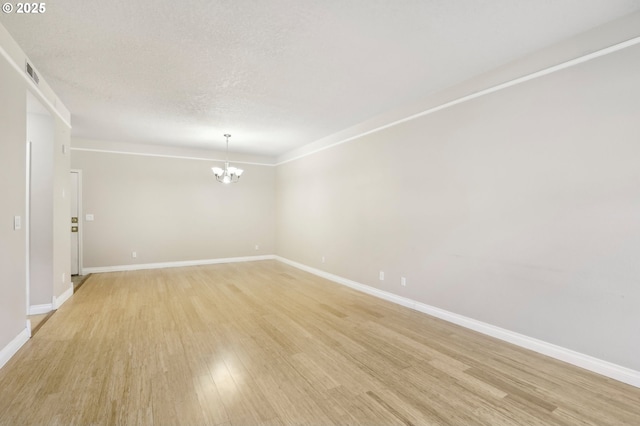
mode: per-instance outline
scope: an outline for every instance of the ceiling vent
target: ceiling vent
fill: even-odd
[[[33,81],[37,84],[39,83],[39,78],[36,72],[31,65],[27,62],[26,63],[26,70],[27,74],[31,77]]]

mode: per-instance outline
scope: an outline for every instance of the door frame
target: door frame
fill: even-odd
[[[84,275],[83,270],[83,230],[84,226],[82,202],[82,169],[70,169],[70,173],[76,173],[78,178],[77,198],[78,212],[78,275],[80,276]]]
[[[31,197],[31,167],[32,145],[32,141],[28,140],[26,142],[26,162],[25,166],[26,170],[25,213],[23,224],[25,231],[25,264],[26,268],[25,272],[26,292],[26,315],[30,316],[30,245],[30,223],[31,205],[30,201]],[[28,321],[30,327],[30,322]]]

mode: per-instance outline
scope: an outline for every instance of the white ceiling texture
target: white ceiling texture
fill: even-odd
[[[213,149],[224,148],[223,132],[232,134],[230,151],[276,156],[328,136],[377,115],[422,98],[539,49],[640,9],[639,0],[125,0],[47,0],[44,15],[1,14],[0,20],[72,113],[73,137]]]

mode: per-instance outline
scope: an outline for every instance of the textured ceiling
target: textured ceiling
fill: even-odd
[[[1,15],[0,20],[72,113],[73,137],[215,149],[224,147],[223,133],[231,132],[231,151],[275,156],[322,138],[381,113],[419,99],[536,50],[640,9],[639,0],[217,0],[113,0],[109,1],[59,0],[46,2],[47,11],[41,15]]]

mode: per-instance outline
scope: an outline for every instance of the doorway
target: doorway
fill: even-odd
[[[72,277],[82,275],[82,236],[81,205],[81,179],[82,177],[81,170],[71,170],[70,175],[70,208],[71,216],[70,223],[71,241],[70,245],[71,249],[71,273]]]
[[[26,214],[27,260],[26,270],[27,314],[29,315],[49,313],[53,308],[53,287],[54,283],[53,268],[53,184],[54,162],[55,121],[48,109],[43,106],[35,96],[27,91],[27,163]]]

